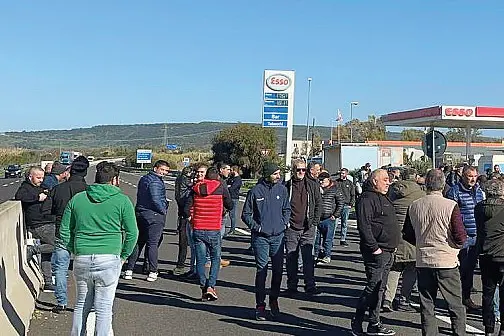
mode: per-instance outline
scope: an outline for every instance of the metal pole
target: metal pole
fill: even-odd
[[[333,121],[331,121],[331,126],[330,141],[331,146],[333,142]]]
[[[350,142],[353,143],[353,122],[352,124],[353,118],[353,104],[351,101],[350,106]]]
[[[308,79],[308,88],[307,107],[307,111],[306,130],[306,148],[308,148],[309,134],[309,126],[310,112],[310,108],[311,90],[311,83],[312,79],[310,76]]]
[[[290,168],[292,161],[292,153],[294,148],[293,143],[293,131],[294,99],[294,85],[292,91],[288,96],[288,103],[289,107],[293,107],[288,109],[289,113],[287,117],[288,120],[287,125],[286,148],[285,157],[285,166],[286,168],[284,177],[286,181],[290,179],[291,175]],[[293,71],[291,76],[293,77],[291,79],[293,86],[295,82],[295,72]]]
[[[431,128],[432,134],[432,157],[433,169],[436,169],[436,154],[435,137],[435,132],[434,127]]]
[[[310,156],[313,157],[314,151],[313,153],[314,147],[314,132],[315,122],[315,118],[313,118],[312,126],[311,141]]]
[[[468,165],[469,163],[471,151],[471,147],[472,135],[471,137],[472,130],[470,125],[466,126],[466,158]]]
[[[338,121],[337,130],[337,139],[339,145],[340,142],[340,124]]]

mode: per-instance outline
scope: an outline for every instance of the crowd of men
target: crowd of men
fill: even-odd
[[[223,238],[234,234],[238,216],[251,230],[251,250],[255,258],[255,318],[260,321],[277,318],[280,313],[279,299],[285,259],[287,286],[284,296],[299,295],[299,275],[302,274],[305,296],[320,295],[314,274],[316,264],[329,264],[338,221],[340,246],[347,247],[348,216],[354,205],[367,283],[357,303],[351,329],[354,335],[364,335],[363,324],[367,317],[366,335],[395,335],[395,331],[384,326],[380,320],[380,313],[396,310],[415,313],[416,309],[411,304],[411,294],[417,282],[423,335],[434,335],[438,333],[434,310],[438,288],[448,304],[453,335],[465,335],[466,311],[482,309],[472,300],[474,272],[479,260],[483,285],[483,319],[486,335],[492,335],[504,308],[498,299],[504,272],[504,183],[497,166],[486,181],[479,176],[476,168],[468,165],[452,170],[433,169],[421,178],[412,168],[372,170],[369,164],[364,165],[354,181],[345,167],[334,178],[317,163],[293,160],[290,179],[283,181],[280,167],[272,162],[264,162],[258,183],[248,191],[242,212],[237,212],[242,182],[239,168],[222,162],[212,166],[201,164],[183,169],[175,183],[175,198],[177,203],[179,246],[177,262],[172,274],[199,282],[202,301],[218,300],[216,287],[220,268],[230,265],[221,256]],[[131,280],[139,255],[144,251],[143,272],[150,283],[158,279],[158,249],[161,244],[169,205],[163,178],[170,170],[169,164],[162,160],[157,161],[150,172],[140,179],[137,190],[137,202],[135,207],[119,188],[119,169],[114,163],[102,162],[96,166],[95,184],[87,185],[85,178],[90,164],[85,157],[77,157],[69,167],[55,162],[47,172],[33,166],[14,197],[22,203],[27,231],[41,243],[29,247],[29,257],[39,253],[41,270],[44,277],[44,291],[54,291],[58,304],[53,310],[57,313],[67,310],[67,274],[71,255],[73,253],[77,295],[73,318],[72,335],[85,335],[87,315],[93,308],[96,312],[96,335],[107,335],[111,327],[113,299],[122,269],[124,280]],[[266,305],[266,278],[270,260],[272,273],[270,294]],[[189,270],[185,267],[189,248],[190,252]],[[401,276],[401,290],[396,293]]]

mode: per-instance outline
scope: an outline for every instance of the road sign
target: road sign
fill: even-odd
[[[294,90],[294,81],[295,75],[293,71],[269,70],[265,70],[264,74],[263,89],[262,123],[263,127],[275,127],[286,128],[293,122]]]
[[[143,164],[144,163],[151,163],[152,161],[152,150],[146,149],[137,149],[136,156],[136,162],[139,163]]]
[[[190,162],[190,158],[188,157],[184,157],[183,160],[183,162],[185,162],[189,163]]]
[[[178,149],[178,145],[176,144],[167,144],[166,147],[168,150],[174,150]]]
[[[422,148],[424,152],[428,157],[432,159],[433,151],[435,152],[436,158],[443,155],[445,151],[447,146],[447,142],[445,137],[442,133],[438,131],[434,131],[434,137],[432,131],[429,131],[425,136],[422,142]],[[434,141],[434,149],[433,146],[433,139]]]

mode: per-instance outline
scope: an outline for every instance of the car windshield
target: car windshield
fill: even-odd
[[[14,170],[18,170],[20,169],[19,165],[9,165],[7,169],[11,171]]]

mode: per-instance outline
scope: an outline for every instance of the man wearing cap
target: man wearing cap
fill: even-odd
[[[49,196],[51,207],[51,214],[55,216],[55,248],[52,257],[52,262],[55,279],[55,295],[57,302],[57,306],[53,308],[53,312],[58,313],[65,311],[68,303],[67,294],[67,276],[70,260],[70,252],[65,248],[60,239],[59,230],[66,205],[74,195],[85,190],[87,186],[85,179],[89,165],[89,161],[83,156],[79,156],[73,162],[70,167],[70,176],[67,182],[56,185],[51,191]]]
[[[280,183],[281,176],[279,166],[269,162],[263,165],[262,176],[254,187],[248,191],[241,218],[252,231],[251,239],[256,265],[255,289],[256,303],[256,320],[266,320],[265,306],[266,292],[265,286],[268,266],[268,259],[271,258],[272,268],[271,290],[269,300],[271,318],[277,317],[280,312],[278,302],[282,278],[284,247],[284,232],[288,226],[291,212],[290,204],[286,187]]]
[[[44,189],[51,190],[57,185],[67,180],[69,175],[70,166],[64,165],[56,161],[52,166],[51,173],[45,176],[41,186]]]

